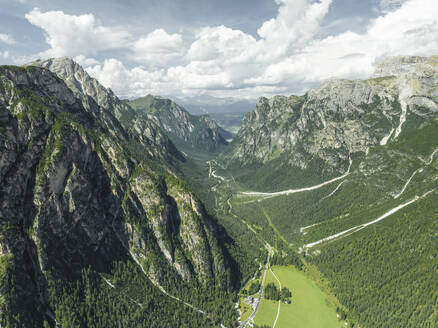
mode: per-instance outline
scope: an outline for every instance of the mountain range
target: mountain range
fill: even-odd
[[[68,300],[56,299],[58,293],[80,279],[94,280],[96,284],[107,281],[95,275],[112,274],[119,260],[123,272],[129,270],[126,263],[136,264],[149,283],[157,289],[156,294],[179,293],[175,288],[200,289],[218,288],[218,294],[230,291],[237,285],[232,273],[232,263],[218,233],[219,229],[209,217],[202,204],[179,177],[172,164],[185,159],[171,141],[153,121],[143,116],[137,116],[135,111],[89,76],[75,63],[67,59],[34,63],[24,67],[1,67],[1,131],[2,139],[1,162],[1,264],[2,326],[36,326],[51,325],[72,315],[73,309],[67,314],[55,312]],[[80,325],[88,326],[92,319],[81,317]],[[86,307],[85,294],[76,305]]]
[[[331,79],[301,96],[260,97],[254,110],[246,114],[235,138],[207,115],[195,116],[171,100],[151,95],[132,100],[121,100],[69,58],[41,60],[22,66],[0,66],[0,327],[230,327],[240,325],[235,303],[252,277],[261,274],[264,264],[286,262],[307,273],[318,272],[320,285],[331,297],[340,317],[353,327],[436,327],[438,320],[437,302],[438,238],[437,211],[438,149],[438,57],[391,57],[380,62],[373,77],[365,80]]]
[[[227,150],[227,159],[229,163],[239,166],[253,166],[276,167],[276,171],[281,170],[292,171],[296,180],[311,167],[319,170],[316,176],[328,178],[347,171],[351,153],[366,152],[374,146],[388,144],[411,129],[416,129],[426,121],[435,117],[438,110],[436,89],[438,61],[437,57],[426,58],[410,57],[408,58],[391,58],[381,63],[376,70],[376,77],[366,80],[354,80],[332,79],[302,96],[277,96],[270,99],[260,98],[254,111],[247,114],[233,143]],[[262,181],[269,180],[269,173],[263,172]],[[280,183],[277,187],[285,187]]]
[[[128,104],[140,115],[145,115],[151,120],[155,122],[172,140],[181,149],[191,149],[203,151],[217,151],[228,144],[226,140],[232,138],[232,134],[217,125],[218,124],[207,115],[196,116],[189,113],[183,108],[171,100],[148,95],[144,97],[129,101]]]

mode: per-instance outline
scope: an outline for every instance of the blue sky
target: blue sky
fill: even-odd
[[[161,0],[138,1],[130,0],[85,1],[25,0],[0,0],[0,64],[22,64],[38,58],[69,56],[84,66],[89,73],[122,97],[135,97],[150,93],[163,96],[182,97],[212,96],[221,98],[254,99],[260,96],[301,93],[331,77],[364,78],[372,74],[375,63],[383,57],[398,55],[438,55],[438,1],[434,0],[224,0],[183,0],[179,1]]]

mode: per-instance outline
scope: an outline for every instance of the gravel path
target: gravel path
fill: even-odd
[[[281,303],[281,298],[278,302],[278,308],[277,313],[273,326],[273,328],[275,328],[277,323],[278,318],[280,313]],[[272,270],[271,267],[269,269],[272,274],[277,281],[279,285],[280,288],[279,289],[281,293],[282,288],[280,280],[278,278]]]
[[[276,197],[276,196],[292,194],[302,192],[315,190],[332,183],[343,179],[350,174],[350,170],[352,162],[350,158],[350,164],[348,169],[346,173],[341,176],[335,178],[330,180],[314,186],[297,189],[291,189],[283,191],[277,192],[242,192],[239,194],[243,195],[248,196],[271,197]]]
[[[407,206],[415,202],[420,199],[425,198],[429,194],[435,190],[432,190],[427,192],[421,196],[416,196],[409,201],[399,205],[396,207],[388,211],[381,216],[374,220],[348,229],[333,235],[324,238],[314,242],[304,245],[304,248],[310,248],[327,241],[340,237],[344,237],[353,233],[361,230],[368,226],[369,226],[378,222],[397,212]]]

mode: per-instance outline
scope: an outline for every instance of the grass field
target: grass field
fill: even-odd
[[[281,303],[280,313],[276,328],[339,328],[344,326],[343,322],[338,321],[336,314],[335,308],[329,304],[324,293],[308,278],[301,272],[290,266],[287,267],[275,266],[271,268],[280,281],[283,287],[287,287],[292,293],[292,300],[291,304]],[[258,312],[255,318],[255,324],[260,325],[266,325],[272,328],[278,309],[278,302],[263,299]],[[266,284],[271,282],[275,283],[278,288],[278,283],[269,270],[266,277]]]

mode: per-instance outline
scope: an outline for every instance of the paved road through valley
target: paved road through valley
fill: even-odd
[[[239,328],[243,328],[252,320],[253,320],[256,315],[258,311],[263,294],[263,292],[265,281],[267,270],[269,269],[269,265],[271,253],[271,248],[269,248],[268,251],[267,261],[265,267],[263,278],[259,292],[258,298],[257,298],[256,302],[256,306],[253,312],[250,316],[248,316],[250,317],[240,324]]]

